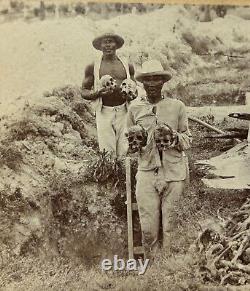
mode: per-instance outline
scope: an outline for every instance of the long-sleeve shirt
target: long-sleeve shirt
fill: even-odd
[[[147,171],[161,168],[164,170],[166,181],[176,181],[185,180],[187,173],[187,161],[183,151],[189,149],[191,136],[188,127],[188,120],[184,103],[176,99],[164,98],[156,104],[152,104],[144,99],[133,101],[128,109],[127,124],[128,128],[134,125],[140,125],[148,132],[147,145],[142,150],[139,155],[138,164],[138,170]],[[158,149],[155,143],[153,134],[157,123],[159,122],[168,124],[173,130],[177,131],[178,141],[176,146],[163,151],[161,157]]]

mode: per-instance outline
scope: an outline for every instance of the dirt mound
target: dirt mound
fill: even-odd
[[[68,86],[45,93],[46,97],[37,98],[25,103],[19,116],[15,114],[5,116],[1,119],[0,164],[0,199],[1,219],[4,223],[1,228],[1,251],[4,262],[9,255],[43,254],[47,256],[59,254],[74,257],[89,264],[112,253],[122,253],[127,244],[123,241],[126,237],[123,220],[117,218],[118,213],[124,217],[124,187],[123,183],[105,179],[98,185],[94,179],[95,175],[89,176],[92,171],[101,172],[102,164],[97,162],[104,157],[97,152],[97,142],[95,138],[94,117],[89,105],[81,99],[79,88],[72,86]],[[115,177],[124,176],[124,166],[110,159],[109,165],[114,165],[119,174]]]

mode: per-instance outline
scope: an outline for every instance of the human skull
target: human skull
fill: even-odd
[[[109,75],[105,75],[101,77],[100,82],[100,87],[102,88],[106,88],[112,91],[113,90],[116,88],[117,84],[115,79]]]
[[[172,128],[168,125],[164,123],[162,123],[157,125],[154,131],[154,137],[156,144],[157,148],[160,150],[165,150],[167,149],[173,144],[174,140],[174,136]]]
[[[128,131],[126,134],[129,144],[129,152],[131,153],[140,152],[142,148],[142,147],[146,146],[147,142],[147,133],[144,128],[139,125],[134,125],[128,129]]]
[[[136,82],[131,79],[126,79],[121,83],[120,87],[122,94],[126,100],[131,101],[135,99],[138,95]]]

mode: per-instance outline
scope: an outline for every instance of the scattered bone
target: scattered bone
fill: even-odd
[[[238,283],[240,279],[242,279],[241,272],[239,271],[231,271],[222,278],[220,284],[222,285],[226,285],[224,284],[229,283],[231,282],[227,279],[230,279],[237,282]],[[241,280],[243,281],[241,282],[245,282],[245,280]]]
[[[233,264],[232,262],[225,260],[221,260],[220,263],[222,265],[225,267],[229,267],[231,269],[240,270],[246,273],[250,274],[250,266],[248,265],[244,265],[240,263],[235,263]],[[248,284],[250,282],[249,280]]]
[[[216,231],[209,229],[203,230],[199,235],[196,241],[196,245],[200,253],[204,255],[205,260],[203,263],[203,273],[205,268],[207,276],[204,277],[210,282],[217,282],[223,285],[231,284],[232,285],[244,285],[250,283],[250,202],[249,199],[240,207],[240,209],[231,214],[230,218],[223,219],[223,233],[216,233]]]
[[[249,238],[247,235],[243,240],[235,256],[231,261],[232,263],[236,263],[236,262],[238,259],[243,253],[247,247],[249,242]]]

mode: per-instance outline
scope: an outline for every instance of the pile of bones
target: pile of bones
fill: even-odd
[[[231,214],[230,218],[224,220],[223,218],[222,231],[217,231],[210,229],[206,229],[197,237],[196,245],[202,258],[201,263],[200,270],[204,280],[212,282],[220,282],[221,285],[244,285],[250,283],[250,198],[239,209]]]

